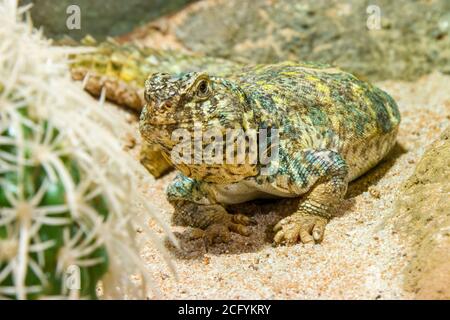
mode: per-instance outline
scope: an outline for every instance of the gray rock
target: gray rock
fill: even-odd
[[[374,80],[389,79],[393,78],[411,80],[436,69],[450,74],[450,0],[425,1],[353,0],[340,1],[318,0],[295,1],[257,0],[252,1],[230,0],[224,1],[208,0],[194,5],[194,11],[191,7],[174,29],[179,40],[189,49],[211,55],[257,63],[271,63],[282,60],[309,60],[335,64],[355,74]],[[373,28],[377,21],[375,12],[379,9],[380,15],[380,29]]]
[[[108,36],[113,36],[129,32],[136,26],[140,24],[154,19],[160,16],[174,11],[182,7],[193,0],[173,0],[169,1],[161,0],[126,0],[128,1],[118,0],[96,1],[88,0],[20,0],[20,5],[31,3],[35,4],[31,10],[31,16],[36,27],[43,27],[46,35],[53,38],[60,38],[66,35],[78,40],[89,34],[93,36],[97,39],[102,39]],[[66,25],[66,21],[69,15],[66,12],[68,5],[79,5],[81,13],[81,30],[69,30]]]

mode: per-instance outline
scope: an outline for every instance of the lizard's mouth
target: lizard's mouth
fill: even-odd
[[[139,128],[142,136],[147,140],[151,141],[160,140],[164,141],[168,139],[170,140],[172,133],[178,129],[185,128],[189,128],[188,122],[179,122],[174,120],[156,121],[151,121],[147,120],[147,121],[141,122]]]
[[[164,121],[147,121],[147,124],[152,127],[163,127],[172,126],[178,124],[180,124],[181,123],[174,120],[172,121],[166,120]]]
[[[192,128],[191,122],[187,121],[166,120],[164,121],[147,121],[146,124],[147,130],[157,131],[162,130],[168,131],[171,132],[178,129],[185,129],[190,130],[190,128]]]

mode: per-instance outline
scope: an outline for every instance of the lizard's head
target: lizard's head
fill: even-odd
[[[251,124],[253,115],[248,105],[245,94],[235,83],[226,79],[211,76],[202,72],[193,72],[178,76],[174,76],[164,73],[151,74],[145,83],[145,96],[146,104],[141,114],[140,123],[140,131],[146,142],[159,144],[167,155],[181,142],[178,133],[183,130],[194,136],[194,130],[200,129],[202,134],[212,129],[220,132],[225,136],[226,129],[248,128]]]
[[[145,83],[145,96],[146,104],[141,114],[140,123],[140,131],[144,138],[150,142],[162,144],[163,147],[171,147],[163,144],[168,144],[173,131],[177,129],[193,130],[195,124],[200,124],[203,131],[213,128],[223,129],[245,127],[250,116],[245,95],[233,82],[217,77],[210,77],[207,73],[192,72],[179,76],[174,76],[164,73],[156,73],[151,75]]]

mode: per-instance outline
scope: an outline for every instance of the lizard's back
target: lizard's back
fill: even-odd
[[[374,166],[387,154],[394,144],[400,120],[400,115],[395,101],[386,93],[378,88],[360,80],[353,75],[325,65],[301,64],[289,62],[272,65],[261,65],[247,68],[235,78],[245,92],[260,125],[280,129],[280,144],[284,151],[290,154],[307,149],[327,149],[336,151],[345,159],[349,167],[349,180],[353,180]]]

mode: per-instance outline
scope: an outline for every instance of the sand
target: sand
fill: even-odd
[[[413,293],[403,290],[403,269],[408,261],[409,253],[390,223],[384,223],[392,213],[399,187],[412,173],[426,146],[436,139],[449,123],[450,107],[450,92],[448,88],[450,77],[436,73],[422,78],[413,83],[389,81],[376,84],[392,95],[398,103],[402,117],[397,145],[384,162],[351,184],[339,217],[335,218],[328,224],[324,241],[316,245],[272,246],[269,229],[281,218],[284,203],[272,206],[269,213],[255,215],[258,224],[252,228],[252,236],[246,237],[234,234],[230,243],[213,245],[206,248],[201,240],[187,240],[182,227],[171,227],[180,239],[181,249],[177,249],[170,245],[166,246],[176,266],[178,280],[169,270],[156,249],[148,242],[143,244],[142,257],[161,292],[157,296],[153,291],[148,291],[148,298],[179,299],[402,299],[413,298]],[[163,220],[170,224],[171,206],[165,199],[164,190],[175,175],[173,171],[151,185],[141,185],[141,190],[152,204],[160,208]],[[125,149],[132,153],[137,160],[140,141],[136,118],[115,106],[109,105],[111,112],[123,114],[122,120],[128,123],[129,130],[121,137]],[[165,234],[150,220],[149,224],[163,240]],[[139,238],[142,230],[137,230]]]

